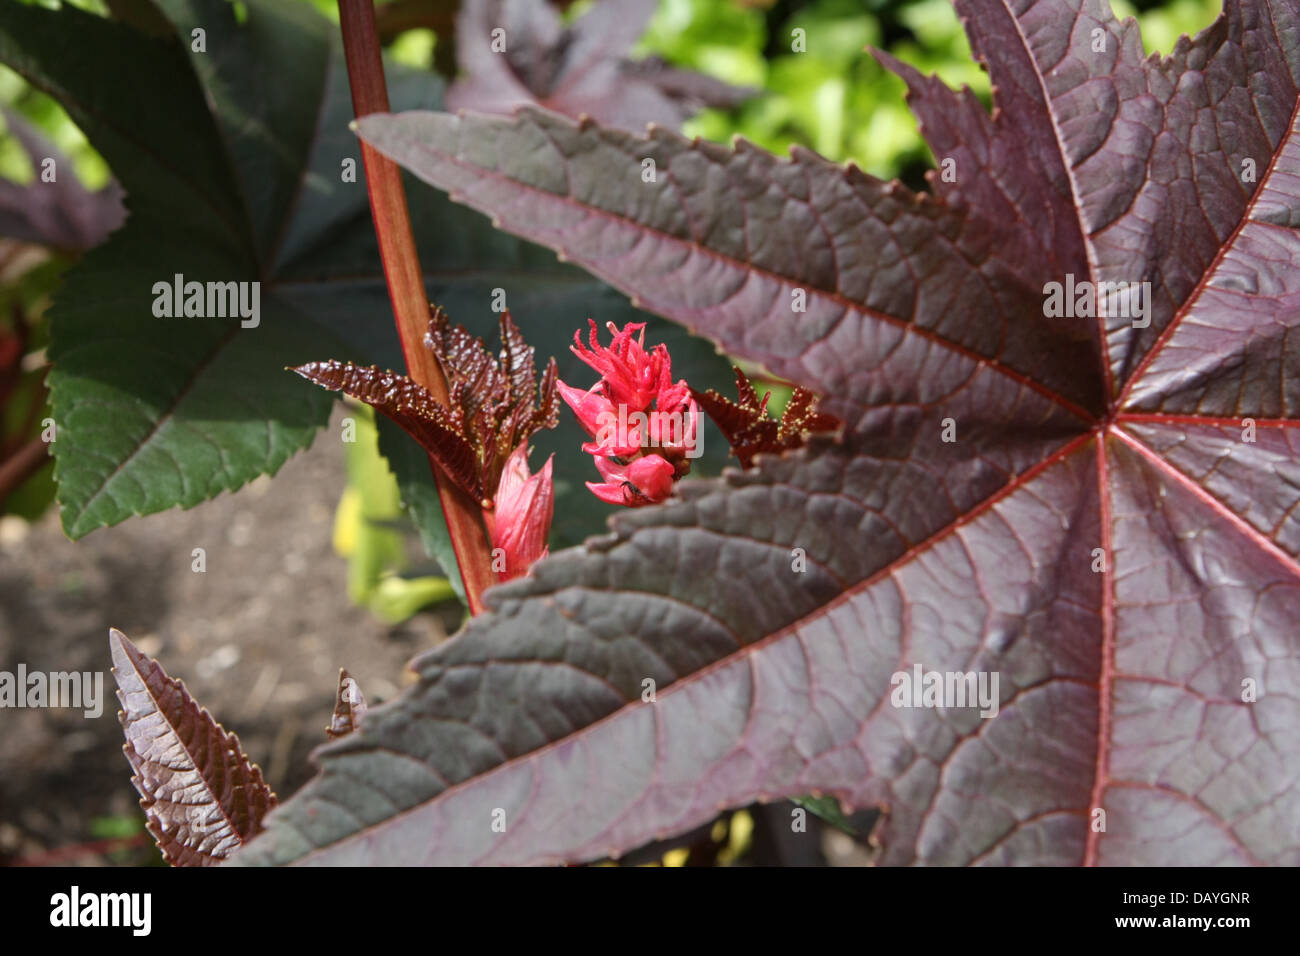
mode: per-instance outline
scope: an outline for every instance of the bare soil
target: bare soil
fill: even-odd
[[[145,861],[157,855],[150,841],[137,837],[130,850],[109,852],[97,837],[143,825],[122,744],[108,642],[109,626],[120,629],[190,690],[228,730],[236,732],[277,793],[288,796],[312,775],[308,752],[324,740],[340,666],[346,666],[372,704],[390,698],[410,676],[405,663],[459,626],[459,609],[423,613],[401,626],[389,627],[347,600],[346,561],[331,550],[332,515],[344,485],[343,447],[325,436],[340,433],[337,427],[323,431],[311,448],[290,460],[279,473],[187,511],[173,510],[98,530],[75,543],[65,537],[53,510],[32,526],[14,517],[0,521],[0,670],[95,671],[104,673],[103,713],[95,720],[69,709],[0,709],[0,862],[88,864]],[[206,571],[193,571],[194,548],[205,549]]]

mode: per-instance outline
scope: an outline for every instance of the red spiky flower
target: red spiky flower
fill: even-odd
[[[603,481],[586,485],[600,500],[632,507],[663,501],[671,494],[674,482],[690,471],[690,459],[697,454],[698,428],[698,406],[686,381],[672,382],[671,360],[666,346],[661,343],[648,350],[644,347],[645,323],[629,323],[620,330],[612,323],[606,324],[613,337],[609,347],[599,344],[597,323],[591,319],[587,346],[576,332],[572,351],[602,377],[587,391],[557,381],[557,389],[592,440],[581,447],[593,457]]]

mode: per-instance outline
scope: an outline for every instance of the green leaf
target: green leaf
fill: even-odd
[[[285,364],[335,341],[325,329],[276,294],[249,208],[275,205],[262,195],[249,204],[241,197],[254,173],[228,163],[229,147],[178,44],[144,36],[128,28],[70,8],[54,12],[11,5],[0,9],[0,56],[32,82],[58,98],[116,172],[128,195],[129,223],[69,272],[52,308],[51,397],[59,433],[54,448],[64,528],[73,538],[133,515],[194,504],[278,468],[291,454],[305,446],[329,414],[330,399],[305,393],[280,371]],[[170,282],[177,273],[196,281],[261,282],[259,324],[245,329],[238,318],[154,318],[155,283]],[[210,50],[234,41],[235,25],[208,20]],[[275,148],[288,157],[303,149],[275,117],[266,121],[277,128]],[[250,18],[249,31],[266,31],[274,21],[260,14]],[[300,36],[301,46],[326,43],[323,32]],[[287,78],[262,72],[263,82],[278,83]],[[289,73],[285,65],[267,64],[271,73]]]
[[[856,838],[863,835],[862,831],[852,823],[844,813],[838,800],[833,797],[824,797],[806,796],[802,797],[791,797],[791,802],[803,808],[826,823],[847,834]]]

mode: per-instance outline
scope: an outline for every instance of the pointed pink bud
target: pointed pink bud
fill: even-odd
[[[547,541],[554,511],[554,498],[552,474],[553,455],[538,473],[529,475],[526,445],[519,445],[509,457],[498,485],[492,521],[493,566],[499,581],[506,581],[524,574],[534,562],[548,553]]]
[[[655,453],[633,461],[628,468],[628,479],[637,491],[650,502],[658,502],[666,499],[672,492],[674,476],[674,467],[662,457]]]

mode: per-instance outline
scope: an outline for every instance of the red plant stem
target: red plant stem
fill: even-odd
[[[444,405],[449,405],[448,386],[434,355],[422,342],[429,325],[430,311],[398,166],[362,141],[361,148],[371,208],[385,274],[409,375]],[[479,503],[454,485],[430,457],[445,518],[472,615],[483,611],[482,592],[494,582],[489,541],[481,516]],[[372,0],[338,0],[341,29],[355,115],[359,117],[390,109]]]

